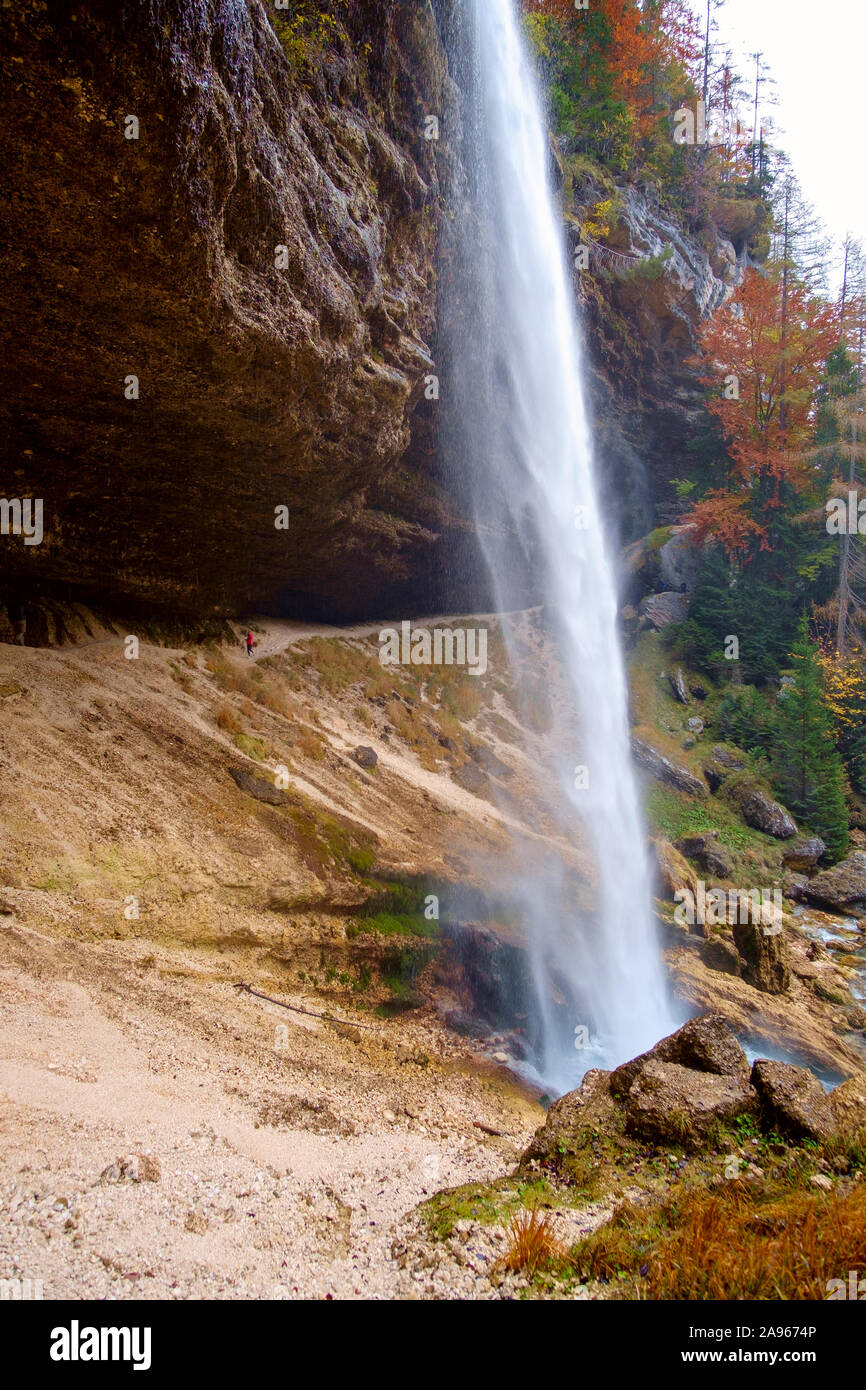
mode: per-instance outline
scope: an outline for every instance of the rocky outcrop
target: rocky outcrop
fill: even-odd
[[[797,903],[804,903],[808,901],[808,893],[809,881],[806,875],[784,870],[782,877],[782,890],[785,897]]]
[[[777,802],[747,774],[726,778],[724,785],[725,796],[736,807],[746,824],[778,839],[787,840],[797,835],[797,826],[789,812]]]
[[[675,847],[681,854],[697,863],[699,867],[713,878],[726,879],[730,877],[733,871],[733,862],[729,853],[719,841],[719,831],[714,831],[706,834],[686,837],[675,842]]]
[[[820,1083],[809,1070],[777,1061],[762,1059],[755,1062],[750,1079],[757,1092],[767,1123],[794,1139],[811,1139],[822,1142],[830,1138],[837,1126],[830,1102]]]
[[[717,972],[739,977],[742,973],[742,962],[738,952],[732,943],[723,937],[715,935],[703,942],[700,949],[701,958],[708,968]]]
[[[805,1068],[761,1058],[750,1069],[742,1047],[722,1015],[705,1015],[692,1020],[649,1051],[612,1072],[588,1071],[580,1087],[555,1102],[522,1159],[521,1167],[542,1165],[568,1173],[570,1158],[584,1148],[600,1158],[607,1143],[613,1156],[623,1154],[628,1134],[653,1147],[698,1150],[717,1144],[725,1131],[747,1116],[758,1122],[766,1133],[779,1135],[796,1144],[808,1140],[824,1144],[840,1135],[858,1140],[866,1131],[866,1093],[862,1078],[853,1078],[828,1097],[817,1078]]]
[[[697,1150],[712,1139],[720,1127],[757,1111],[757,1098],[749,1083],[749,1072],[745,1054],[723,1018],[712,1015],[694,1019],[648,1052],[610,1073],[595,1071],[588,1073],[579,1089],[563,1097],[552,1106],[545,1124],[536,1134],[522,1162],[545,1162],[558,1166],[563,1158],[602,1133],[618,1142],[623,1130],[651,1144],[681,1146]]]
[[[4,488],[45,499],[42,545],[3,538],[4,579],[28,599],[47,586],[201,614],[272,600],[346,614],[363,611],[428,574],[435,541],[449,522],[419,445],[408,473],[397,468],[428,428],[424,380],[436,370],[430,351],[437,317],[437,239],[457,110],[433,11],[427,0],[347,5],[343,25],[327,33],[314,16],[299,32],[266,0],[182,0],[171,6],[120,7],[111,0],[86,0],[66,8],[24,0],[4,13],[3,192],[0,228],[5,242],[0,426],[12,468]],[[425,118],[433,112],[440,120],[440,140],[424,139]]]
[[[784,994],[790,987],[790,965],[788,947],[781,927],[768,927],[759,916],[758,920],[734,922],[732,929],[734,944],[743,964],[742,977],[756,989],[769,994]]]
[[[748,1074],[748,1065],[745,1053],[723,1016],[716,1014],[705,1014],[688,1022],[681,1028],[656,1044],[654,1048],[616,1069],[611,1076],[611,1092],[620,1099],[627,1095],[637,1077],[650,1061],[675,1064],[682,1068],[745,1081]]]
[[[782,862],[786,869],[798,873],[802,873],[814,869],[818,862],[827,851],[827,847],[823,840],[817,837],[813,837],[809,839],[796,840],[792,843],[786,845],[782,852]]]
[[[574,225],[574,242],[579,240],[581,220],[601,201],[613,205],[605,244],[633,260],[612,264],[600,253],[590,268],[605,272],[581,276],[582,303],[588,322],[588,362],[597,433],[596,447],[606,485],[617,499],[617,514],[627,542],[676,517],[678,509],[673,485],[705,399],[693,365],[700,323],[731,295],[747,264],[749,233],[740,225],[727,233],[692,235],[675,216],[661,206],[654,188],[628,185],[622,180],[606,186],[582,164],[572,176],[567,161],[563,200]],[[748,216],[753,218],[756,206],[747,203]]]
[[[841,911],[866,912],[866,852],[857,850],[853,852],[845,859],[833,867],[823,871],[809,879],[804,891],[809,901]]]
[[[655,779],[672,786],[702,800],[708,796],[707,789],[703,782],[686,768],[674,762],[651,745],[639,738],[632,737],[632,752],[638,764]]]
[[[4,541],[3,601],[89,601],[101,612],[163,610],[201,620],[249,606],[313,617],[353,617],[411,600],[413,611],[484,590],[458,490],[442,479],[435,377],[446,374],[441,288],[459,279],[451,222],[461,226],[461,96],[449,71],[444,34],[457,26],[454,0],[345,0],[332,27],[317,6],[302,6],[300,27],[267,0],[189,0],[131,11],[108,0],[83,0],[70,8],[25,0],[5,10],[1,231],[9,248],[0,282],[6,307],[0,421],[13,469],[6,489],[45,499],[45,540],[38,547]],[[611,192],[616,209],[608,243],[631,257],[633,270],[581,277],[601,477],[628,537],[644,535],[674,498],[670,486],[704,397],[691,359],[700,322],[728,296],[744,268],[748,239],[741,231],[693,234],[660,205],[652,188],[598,186],[562,159],[561,187],[570,236],[577,239],[586,210]],[[658,557],[664,583],[689,588],[697,556],[684,533],[667,537]],[[649,600],[644,617],[658,627],[685,617],[686,595],[672,591]],[[438,120],[438,139],[424,138],[431,115]]]
[[[747,1084],[738,1076],[722,1076],[652,1059],[647,1062],[628,1091],[624,1106],[630,1132],[652,1142],[678,1144],[691,1148],[699,1147],[721,1126],[755,1111],[755,1098]]]
[[[686,891],[697,897],[697,880],[694,872],[679,849],[662,839],[656,839],[651,842],[657,871],[656,876],[663,897],[668,901],[678,901],[677,895]]]

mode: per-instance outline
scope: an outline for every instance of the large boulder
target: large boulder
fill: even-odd
[[[677,670],[669,676],[669,680],[673,696],[680,703],[687,706],[691,701],[691,697],[686,682],[684,674],[681,668],[677,668]]]
[[[861,1075],[845,1081],[830,1093],[829,1100],[837,1130],[845,1137],[853,1140],[862,1139],[866,1134],[866,1076]]]
[[[782,853],[782,863],[787,869],[796,873],[803,873],[815,868],[820,858],[827,852],[827,845],[818,837],[813,837],[809,839],[797,839],[785,846]]]
[[[697,878],[695,872],[679,850],[668,841],[663,839],[651,840],[657,871],[657,880],[661,890],[661,896],[668,901],[678,901],[676,894],[687,891],[697,898]]]
[[[697,528],[693,523],[671,528],[669,537],[658,553],[661,577],[668,590],[690,593],[694,588],[699,575],[705,547],[695,543]]]
[[[720,1075],[714,1072],[698,1071],[678,1064],[652,1059],[644,1065],[629,1090],[625,1102],[627,1125],[632,1133],[651,1141],[697,1148],[708,1139],[716,1126],[732,1122],[741,1116],[756,1113],[756,1101],[747,1081],[740,1075]]]
[[[742,1047],[724,1017],[719,1014],[705,1014],[692,1019],[675,1032],[663,1039],[647,1052],[622,1065],[612,1073],[610,1081],[611,1094],[621,1099],[626,1096],[637,1077],[646,1065],[652,1061],[676,1064],[683,1068],[746,1081],[748,1074],[748,1062]]]
[[[790,988],[790,967],[788,947],[783,933],[756,921],[742,922],[737,920],[732,927],[734,944],[743,963],[743,977],[753,987],[767,994],[783,994]]]
[[[688,612],[688,599],[686,595],[678,592],[663,592],[648,596],[641,601],[639,608],[640,613],[655,630],[660,631],[671,624],[684,622]]]
[[[711,877],[719,879],[729,878],[733,871],[733,862],[729,853],[719,841],[719,831],[715,831],[705,834],[688,836],[674,842],[674,846],[681,854],[694,861]]]
[[[553,1103],[548,1110],[545,1122],[536,1132],[521,1161],[558,1162],[565,1153],[577,1151],[583,1144],[588,1133],[608,1133],[616,1127],[617,1119],[616,1105],[610,1091],[610,1072],[594,1069],[586,1073],[579,1088],[568,1093]]]
[[[831,868],[821,872],[810,880],[806,891],[809,901],[841,911],[866,912],[866,851],[853,851],[846,859]]]
[[[808,901],[809,879],[805,874],[793,872],[785,868],[782,875],[782,890],[785,897],[796,903],[804,903]]]
[[[765,1121],[794,1140],[811,1139],[823,1142],[830,1138],[836,1129],[836,1122],[830,1101],[816,1077],[808,1069],[773,1060],[758,1059],[752,1068],[751,1081],[758,1095]]]
[[[797,825],[787,810],[778,803],[750,777],[741,774],[725,780],[725,796],[735,805],[746,824],[780,840],[790,840],[797,835]]]
[[[651,745],[639,738],[633,736],[632,741],[633,756],[640,766],[654,778],[700,799],[708,797],[707,789],[703,782],[686,768],[674,762]]]

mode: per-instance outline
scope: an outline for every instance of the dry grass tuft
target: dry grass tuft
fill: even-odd
[[[555,1236],[550,1212],[542,1214],[537,1207],[521,1209],[511,1217],[508,1227],[509,1243],[502,1263],[510,1271],[524,1273],[532,1278],[538,1270],[563,1261],[566,1257],[566,1250]]]
[[[216,720],[218,727],[224,731],[233,735],[240,733],[243,727],[235,711],[230,706],[224,705],[217,711]]]

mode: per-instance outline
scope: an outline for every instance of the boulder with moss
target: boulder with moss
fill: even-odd
[[[629,1090],[625,1102],[628,1130],[638,1136],[656,1143],[682,1145],[693,1150],[714,1139],[720,1125],[731,1124],[741,1117],[754,1114],[757,1108],[754,1093],[740,1075],[720,1075],[714,1072],[700,1071],[674,1063],[650,1059],[642,1068]]]
[[[742,972],[742,962],[734,944],[723,936],[713,935],[702,944],[700,950],[701,959],[709,969],[734,976],[740,976]]]
[[[809,882],[805,892],[810,901],[842,912],[853,911],[860,913],[866,912],[866,851],[855,850],[845,859],[831,868],[818,873]]]
[[[789,952],[783,932],[775,927],[768,927],[760,920],[735,922],[732,929],[734,944],[743,964],[743,978],[756,989],[769,994],[783,994],[789,990],[791,976]]]
[[[704,776],[712,792],[716,792],[732,773],[744,771],[746,764],[746,755],[721,745],[714,745],[710,761],[704,766]]]
[[[848,1079],[833,1090],[828,1096],[837,1132],[847,1139],[866,1143],[866,1076],[860,1075]]]
[[[719,833],[717,830],[705,834],[688,836],[675,841],[675,848],[689,859],[697,863],[702,870],[713,878],[728,879],[733,872],[733,862],[728,850],[719,842]]]
[[[521,1161],[525,1164],[533,1161],[559,1164],[564,1156],[577,1152],[593,1134],[613,1132],[617,1124],[617,1105],[610,1088],[610,1072],[594,1069],[587,1072],[578,1088],[564,1095],[550,1106],[545,1122],[536,1132]]]
[[[698,777],[686,768],[670,759],[643,739],[632,737],[633,755],[638,764],[656,780],[662,782],[699,799],[704,799],[708,795],[706,786]]]
[[[780,840],[794,839],[798,832],[797,825],[788,811],[773,799],[754,777],[745,772],[733,774],[725,779],[723,790],[725,797],[738,811],[747,825]]]
[[[825,1143],[836,1131],[837,1125],[832,1106],[819,1081],[808,1069],[773,1060],[758,1059],[752,1068],[751,1081],[758,1095],[763,1116],[767,1124],[795,1140],[810,1139]]]
[[[786,869],[795,873],[805,873],[815,868],[818,862],[828,850],[824,841],[818,837],[812,837],[808,839],[797,839],[785,845],[782,854],[782,862]]]

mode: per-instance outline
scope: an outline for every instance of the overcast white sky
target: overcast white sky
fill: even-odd
[[[754,65],[746,55],[762,50],[776,86],[767,89],[775,94],[778,105],[768,111],[778,127],[775,142],[787,150],[805,193],[835,239],[841,243],[847,230],[866,243],[866,170],[864,98],[866,94],[866,6],[862,0],[728,0],[718,17],[717,43],[733,48],[739,70],[753,81]],[[705,0],[690,0],[696,9],[705,13]]]

